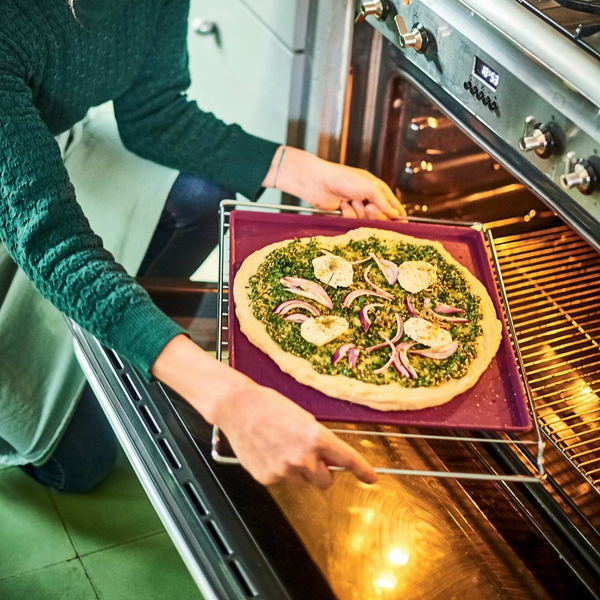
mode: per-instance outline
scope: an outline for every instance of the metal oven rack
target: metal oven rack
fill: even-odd
[[[401,217],[402,221],[460,226],[481,230],[485,236],[513,347],[515,351],[519,371],[524,388],[533,426],[531,439],[520,439],[515,436],[495,433],[484,433],[480,435],[475,432],[470,435],[457,432],[445,434],[433,434],[417,432],[389,431],[390,427],[370,429],[330,429],[340,436],[355,436],[392,439],[421,440],[428,442],[444,442],[450,444],[465,444],[473,446],[481,444],[489,449],[522,449],[526,455],[533,457],[531,468],[522,472],[513,471],[501,472],[486,462],[484,472],[461,470],[447,470],[430,468],[422,470],[394,467],[374,467],[378,474],[387,474],[462,479],[470,479],[538,483],[545,479],[544,462],[544,445],[530,388],[526,378],[523,359],[518,345],[516,333],[508,302],[492,234],[482,224],[415,217]],[[340,215],[339,211],[325,211],[312,208],[277,205],[259,205],[249,202],[224,200],[220,207],[219,283],[217,356],[219,360],[227,362],[229,357],[228,339],[229,297],[228,293],[229,275],[230,239],[229,234],[231,210],[249,210],[269,212],[287,212],[307,214]],[[225,464],[239,464],[238,458],[224,454],[221,447],[222,437],[219,428],[214,426],[212,438],[212,457],[217,462]],[[343,470],[339,467],[330,466],[330,470]],[[521,464],[519,460],[507,464]]]

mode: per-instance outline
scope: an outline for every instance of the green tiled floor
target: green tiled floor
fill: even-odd
[[[202,600],[199,592],[163,528],[127,460],[123,457],[113,474],[98,488],[87,495],[71,496],[50,492],[26,476],[18,468],[0,469],[0,600],[163,600]]]

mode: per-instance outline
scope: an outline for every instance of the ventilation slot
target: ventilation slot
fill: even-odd
[[[161,430],[158,424],[154,418],[148,407],[144,405],[140,405],[140,412],[142,416],[144,421],[151,432],[156,435],[160,434]]]
[[[213,521],[208,521],[206,524],[209,532],[214,541],[223,554],[232,554],[232,550],[218,527]]]
[[[158,440],[158,444],[162,451],[168,464],[170,465],[173,470],[180,469],[181,465],[177,457],[166,439],[163,438]]]
[[[248,597],[254,597],[258,596],[258,593],[247,576],[241,564],[237,561],[232,561],[231,566],[233,573],[244,592]]]
[[[192,505],[201,516],[208,516],[209,512],[208,509],[192,483],[186,481],[183,486],[188,498]]]
[[[105,349],[105,352],[108,358],[114,369],[118,371],[123,370],[124,366],[122,362],[114,350],[110,349]]]
[[[128,374],[123,374],[121,377],[124,385],[128,392],[130,396],[133,400],[137,401],[141,400],[141,396],[139,392],[135,386],[131,378]]]

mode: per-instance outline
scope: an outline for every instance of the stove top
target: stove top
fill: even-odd
[[[521,4],[538,15],[566,36],[600,60],[600,0],[516,0]]]

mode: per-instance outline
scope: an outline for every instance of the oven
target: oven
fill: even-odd
[[[398,193],[411,216],[479,222],[492,232],[515,332],[544,445],[544,477],[542,482],[383,475],[375,486],[365,486],[342,472],[327,492],[281,484],[265,490],[239,466],[214,460],[213,430],[175,394],[157,383],[146,384],[123,359],[72,323],[79,359],[149,496],[205,598],[234,598],[374,600],[404,598],[600,598],[600,243],[600,110],[600,18],[593,0],[392,0],[366,0],[344,12],[338,56],[347,56],[343,74],[315,83],[332,91],[312,122],[309,109],[306,130],[328,131],[324,155],[374,171]],[[536,458],[529,445],[449,444],[443,440],[355,435],[351,442],[376,465],[439,473],[474,468],[527,475],[535,472]],[[218,351],[226,333],[227,288],[187,282],[143,281],[158,306],[191,331],[194,340],[208,351]],[[314,23],[313,70],[333,42],[322,22]],[[533,440],[534,432],[505,439]]]

